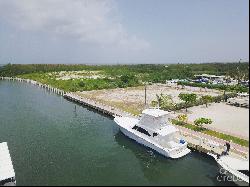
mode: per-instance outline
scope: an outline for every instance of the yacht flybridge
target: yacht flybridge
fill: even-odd
[[[140,119],[129,117],[115,117],[114,121],[117,123],[122,133],[139,143],[154,150],[163,155],[167,157],[174,158],[172,159],[180,158],[190,153],[190,149],[187,148],[187,143],[183,140],[177,137],[179,130],[172,125],[168,123],[169,112],[158,109],[152,108],[154,109],[147,109],[143,111]]]

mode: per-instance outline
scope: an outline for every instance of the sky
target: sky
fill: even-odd
[[[0,0],[0,64],[13,63],[22,63],[26,64],[45,63],[117,64],[136,64],[183,63],[225,62],[244,61],[249,61],[249,0],[243,0],[122,0]]]

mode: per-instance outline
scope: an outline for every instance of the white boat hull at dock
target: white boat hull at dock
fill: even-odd
[[[144,139],[135,135],[127,130],[127,129],[120,127],[120,130],[123,134],[131,139],[135,140],[137,143],[142,144],[142,145],[151,149],[166,157],[176,159],[176,158],[180,158],[188,154],[189,152],[190,154],[190,150],[187,148],[179,153],[180,154],[172,155],[168,153],[170,152],[165,151],[164,148],[160,148],[157,146],[151,143],[150,143]]]
[[[185,142],[180,148],[179,146],[177,147],[172,148],[164,147],[157,143],[152,140],[152,139],[144,137],[132,130],[133,126],[135,126],[138,122],[139,120],[135,118],[133,119],[134,118],[125,117],[127,118],[121,117],[117,117],[113,120],[118,124],[120,130],[124,135],[140,144],[153,150],[166,157],[174,159],[180,158],[186,155],[191,152],[191,150],[187,148],[187,143]],[[122,120],[126,118],[127,124],[123,123]]]

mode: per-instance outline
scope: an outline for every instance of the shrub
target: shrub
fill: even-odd
[[[202,118],[204,117],[200,118],[199,118],[194,121],[194,124],[200,128],[203,128],[203,125],[206,124],[212,124],[212,120],[208,118]]]
[[[184,125],[185,124],[186,124],[188,120],[188,116],[185,114],[181,114],[177,116],[178,119],[180,123]]]
[[[77,84],[81,87],[85,87],[85,82],[81,81]]]
[[[213,84],[205,83],[207,84],[202,83],[186,82],[185,82],[181,81],[183,82],[179,82],[176,84],[181,85],[197,87],[212,89],[223,90],[231,92],[235,92],[237,93],[241,92],[245,92],[249,93],[249,88],[245,86],[241,85],[231,85],[217,84]]]

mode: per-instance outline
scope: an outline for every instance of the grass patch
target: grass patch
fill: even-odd
[[[232,140],[232,142],[233,142],[240,145],[245,147],[249,147],[249,141],[247,140],[242,139],[231,135],[229,135],[222,133],[211,130],[204,128],[198,127],[194,125],[188,123],[184,123],[174,119],[172,122],[173,124],[187,128],[191,130],[197,131],[214,137],[228,141]]]

